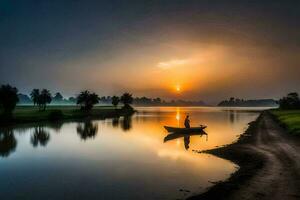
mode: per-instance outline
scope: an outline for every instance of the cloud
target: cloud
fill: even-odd
[[[174,67],[183,65],[188,63],[190,61],[186,59],[173,59],[175,60],[171,60],[164,62],[160,62],[157,64],[157,68],[158,67],[165,70],[170,69]]]

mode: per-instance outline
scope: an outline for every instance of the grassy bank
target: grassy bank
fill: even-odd
[[[280,124],[281,125],[285,128],[291,133],[293,134],[300,135],[300,110],[283,110],[275,109],[277,110],[272,110],[270,111]]]
[[[77,119],[92,118],[109,118],[118,117],[129,114],[120,108],[121,107],[116,108],[112,106],[95,106],[91,111],[87,112],[81,111],[79,106],[48,106],[45,111],[40,111],[37,107],[29,106],[17,106],[13,113],[12,118],[8,119],[4,117],[0,117],[0,124],[5,124],[9,123],[12,124],[38,122],[44,121],[67,120]]]

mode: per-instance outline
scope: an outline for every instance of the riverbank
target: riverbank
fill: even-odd
[[[300,156],[298,152],[300,152],[300,143],[299,139],[292,135],[287,134],[285,130],[281,128],[271,115],[267,112],[263,112],[256,121],[250,123],[249,127],[245,133],[241,135],[237,142],[223,147],[198,153],[209,153],[232,161],[240,166],[240,169],[224,182],[220,182],[208,189],[208,191],[199,195],[193,196],[187,199],[193,200],[204,199],[247,199],[251,200],[256,199],[296,199],[300,197],[300,188],[298,187],[300,183]]]
[[[87,112],[80,110],[80,106],[48,106],[45,111],[40,111],[37,107],[29,106],[17,106],[13,113],[12,117],[9,119],[4,117],[0,118],[0,125],[13,124],[29,123],[49,121],[66,120],[72,120],[90,118],[88,119],[98,118],[102,119],[107,118],[114,118],[131,114],[135,111],[127,111],[119,107],[116,108],[112,106],[95,106],[91,111]]]

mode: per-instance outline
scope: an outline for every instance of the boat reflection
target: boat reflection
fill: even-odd
[[[196,132],[187,134],[185,133],[171,133],[167,135],[164,139],[164,143],[168,141],[176,139],[181,138],[183,137],[185,149],[187,150],[189,149],[190,139],[191,136],[198,136],[202,137],[204,134],[206,137],[206,141],[208,141],[208,134],[204,131],[200,131],[202,132]]]

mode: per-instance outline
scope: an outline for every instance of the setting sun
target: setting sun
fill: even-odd
[[[176,87],[176,91],[179,92],[181,91],[181,89],[180,85],[177,85]]]

